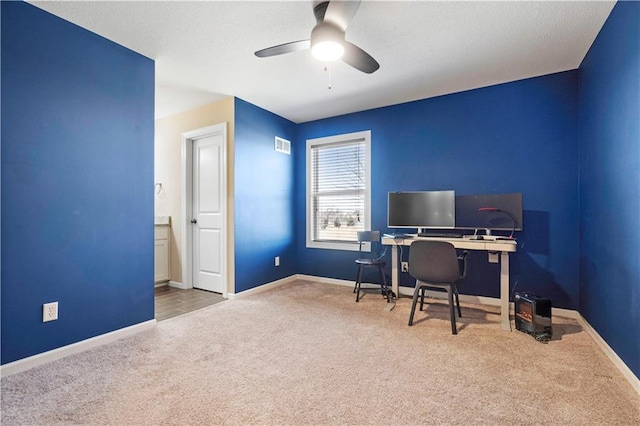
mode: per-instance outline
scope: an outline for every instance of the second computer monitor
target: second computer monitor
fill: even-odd
[[[511,193],[509,194],[467,195],[457,195],[455,198],[456,228],[461,229],[471,229],[512,230],[521,231],[523,227],[522,193]]]

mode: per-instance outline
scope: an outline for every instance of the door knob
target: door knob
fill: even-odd
[[[190,222],[193,224],[196,224],[197,223],[197,219],[194,218],[193,220],[192,218]]]

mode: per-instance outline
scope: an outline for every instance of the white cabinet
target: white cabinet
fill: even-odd
[[[169,225],[155,225],[155,283],[165,282],[170,280],[170,239],[171,229]]]

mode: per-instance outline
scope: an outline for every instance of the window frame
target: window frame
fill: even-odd
[[[315,148],[321,146],[340,144],[347,144],[350,142],[364,142],[365,179],[364,200],[364,212],[363,216],[364,230],[371,230],[371,130],[363,131],[311,139],[307,139],[306,151],[306,248],[315,248],[337,250],[357,251],[361,248],[359,242],[323,241],[317,241],[313,239],[313,210],[312,201],[313,195],[311,185],[313,168],[311,151]],[[363,251],[370,251],[370,243],[365,243],[362,248]]]

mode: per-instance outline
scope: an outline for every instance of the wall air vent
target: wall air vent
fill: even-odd
[[[290,155],[291,151],[291,142],[285,139],[276,136],[275,139],[275,151]]]

